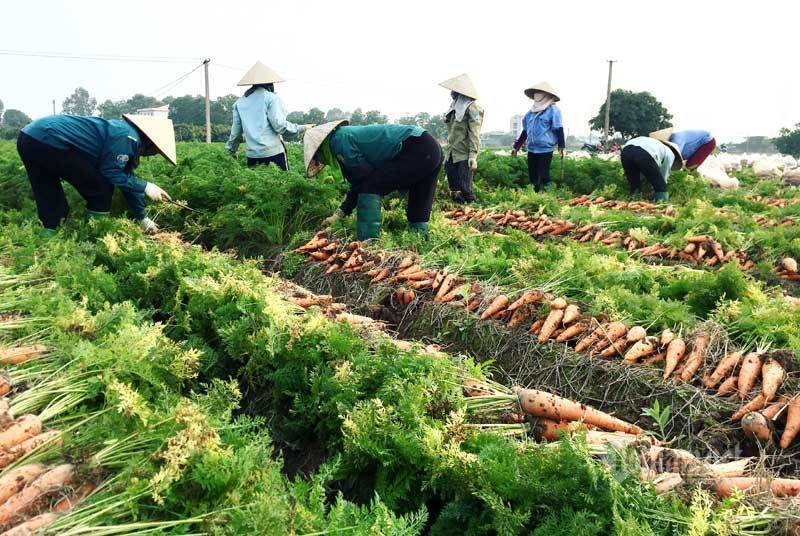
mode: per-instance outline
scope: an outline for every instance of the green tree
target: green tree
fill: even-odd
[[[4,105],[2,100],[0,100],[0,127],[4,126],[3,125],[3,117]]]
[[[365,116],[361,108],[356,108],[350,115],[349,120],[350,125],[361,125],[365,124]]]
[[[115,119],[121,117],[122,114],[127,112],[125,105],[125,101],[115,101],[107,100],[97,105],[97,110],[100,117],[106,119]]]
[[[298,124],[307,124],[306,117],[306,113],[301,111],[291,111],[287,116],[287,120],[293,123]]]
[[[402,117],[397,120],[397,124],[403,124],[420,126],[430,133],[433,137],[439,140],[445,140],[447,137],[447,128],[442,115],[438,114],[432,115],[426,112],[421,112],[413,116],[406,116]]]
[[[611,93],[610,126],[611,133],[618,133],[627,138],[646,135],[653,131],[671,126],[672,115],[668,111],[650,92],[640,92],[636,93],[628,90],[617,89]],[[596,130],[604,129],[605,107],[604,102],[597,115],[589,121],[589,125]]]
[[[797,157],[800,157],[800,123],[797,123],[793,129],[783,128],[780,131],[780,135],[772,141],[779,152]]]
[[[189,95],[185,95],[180,97],[166,97],[163,102],[170,105],[169,117],[177,124],[198,125],[205,125],[205,98],[199,95],[193,96]]]
[[[306,115],[305,120],[306,118],[306,123],[321,124],[325,122],[325,113],[320,109],[315,107],[310,109]]]
[[[15,128],[19,129],[31,122],[31,118],[21,111],[14,109],[7,109],[3,115],[3,126],[6,128]]]
[[[141,94],[136,94],[125,100],[115,101],[107,100],[101,103],[97,106],[97,110],[100,117],[107,119],[113,119],[120,118],[123,113],[135,113],[141,109],[157,107],[164,104],[154,97],[148,96]]]
[[[337,120],[344,119],[348,116],[342,109],[335,107],[328,110],[325,116],[325,122],[335,121]]]
[[[364,124],[387,124],[388,120],[387,116],[382,114],[376,110],[371,110],[366,112],[364,119]]]
[[[93,114],[97,106],[97,102],[95,98],[91,97],[87,90],[81,86],[75,89],[72,95],[68,97],[63,101],[62,106],[63,113],[67,114],[88,116]]]

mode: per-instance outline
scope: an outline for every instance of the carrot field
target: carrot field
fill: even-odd
[[[564,178],[553,191],[538,194],[525,184],[524,160],[484,152],[478,160],[477,202],[467,208],[450,203],[442,180],[428,239],[407,232],[403,198],[386,196],[382,238],[368,243],[355,242],[352,216],[321,229],[344,195],[345,182],[327,170],[312,180],[303,176],[301,146],[289,145],[290,172],[271,167],[248,169],[218,145],[179,143],[177,167],[153,158],[137,170],[143,179],[157,181],[177,202],[148,207],[163,232],[150,238],[124,216],[122,198],[115,201],[115,218],[83,222],[80,196],[69,190],[72,215],[54,238],[42,238],[26,175],[11,141],[0,146],[0,536],[42,527],[42,534],[489,535],[638,535],[797,534],[800,487],[800,380],[800,275],[792,259],[800,259],[800,193],[742,170],[738,191],[716,191],[685,170],[670,178],[671,205],[626,202],[620,164],[595,159],[566,160]]]

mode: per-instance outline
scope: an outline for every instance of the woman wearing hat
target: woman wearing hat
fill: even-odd
[[[154,201],[170,200],[170,196],[158,186],[137,177],[134,173],[141,156],[150,156],[160,153],[172,164],[176,164],[175,136],[171,120],[138,115],[123,114],[123,120],[107,120],[96,117],[61,115],[48,116],[35,121],[23,128],[17,140],[17,148],[31,184],[39,217],[48,235],[54,234],[61,221],[67,217],[69,208],[61,183],[62,179],[71,184],[86,201],[86,218],[107,216],[110,212],[114,187],[121,190],[133,215],[144,231],[150,233],[158,231],[156,224],[146,216],[144,195]]]
[[[516,157],[521,146],[526,145],[529,179],[537,192],[550,186],[550,169],[554,150],[558,146],[559,154],[563,158],[565,143],[562,116],[559,108],[555,105],[560,99],[553,88],[544,81],[524,90],[525,95],[532,99],[532,107],[525,115],[522,123],[523,129],[519,137],[513,146],[512,156]]]
[[[696,169],[709,157],[716,147],[716,141],[708,131],[700,130],[695,130],[675,131],[671,128],[667,128],[651,133],[650,136],[659,139],[667,140],[677,145],[687,168]]]
[[[480,146],[480,133],[484,112],[477,102],[478,95],[473,83],[467,74],[463,74],[454,78],[444,81],[439,85],[451,91],[452,101],[449,108],[445,114],[445,122],[448,128],[448,145],[445,157],[445,170],[453,199],[459,202],[472,202],[475,198],[472,187],[474,172],[477,168],[477,157]]]
[[[671,142],[650,137],[639,136],[630,140],[624,145],[621,154],[621,162],[629,187],[629,195],[634,198],[641,199],[642,195],[641,180],[641,174],[649,181],[653,190],[653,201],[668,201],[667,183],[670,171],[680,169],[683,164],[680,152],[677,146]]]
[[[242,86],[250,86],[234,105],[232,114],[233,119],[230,137],[225,147],[233,157],[236,153],[241,140],[244,136],[248,168],[261,164],[267,165],[273,163],[283,170],[289,170],[282,137],[283,132],[296,133],[304,132],[309,125],[297,125],[287,120],[282,100],[274,93],[274,84],[284,81],[277,73],[258,61],[244,76],[237,85]]]
[[[379,237],[381,228],[381,196],[394,191],[408,190],[406,213],[410,229],[427,234],[429,221],[441,162],[441,149],[437,141],[421,127],[396,124],[381,124],[362,126],[347,126],[347,120],[340,120],[313,127],[306,131],[304,138],[304,158],[308,176],[313,177],[326,165],[340,170],[350,186],[345,199],[335,214],[325,221],[329,224],[357,209],[357,239],[362,240]]]

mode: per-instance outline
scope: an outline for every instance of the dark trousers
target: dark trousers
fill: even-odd
[[[662,175],[660,170],[654,158],[646,151],[640,147],[631,145],[624,147],[621,153],[621,162],[629,187],[629,193],[641,192],[642,188],[641,181],[641,175],[644,175],[652,187],[654,192],[665,192],[668,190],[666,181]]]
[[[77,151],[57,149],[41,142],[21,132],[17,140],[17,150],[26,169],[36,203],[39,218],[45,228],[55,229],[69,213],[69,208],[61,182],[62,179],[71,184],[86,201],[87,210],[98,212],[110,212],[114,186],[100,174],[89,156]]]
[[[247,167],[252,168],[258,165],[268,165],[273,163],[277,166],[284,171],[288,171],[288,167],[285,153],[282,153],[264,158],[247,158]]]
[[[713,137],[711,140],[699,147],[695,153],[685,162],[686,167],[692,168],[696,168],[700,166],[714,150],[716,147],[716,142]]]
[[[359,186],[359,193],[385,195],[393,191],[408,189],[407,215],[408,221],[413,223],[429,221],[441,164],[441,149],[438,143],[429,133],[425,132],[420,137],[413,136],[406,139],[399,154],[371,173]]]
[[[537,193],[544,187],[550,186],[550,171],[553,152],[541,153],[533,153],[528,150],[527,157],[529,179]]]
[[[467,160],[454,163],[451,155],[449,159],[445,162],[445,170],[451,192],[461,192],[464,201],[470,202],[475,200],[472,184],[473,184],[473,173],[470,168]]]

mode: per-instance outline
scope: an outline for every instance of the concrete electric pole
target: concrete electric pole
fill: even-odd
[[[205,115],[206,137],[206,143],[211,143],[211,130],[210,107],[209,73],[208,67],[211,59],[205,59],[203,63],[204,67],[205,81]]]
[[[604,136],[603,143],[607,144],[609,138],[610,122],[610,96],[611,92],[612,70],[613,64],[616,60],[608,60],[609,66],[608,74],[607,91],[607,96],[605,106],[604,131]]]

